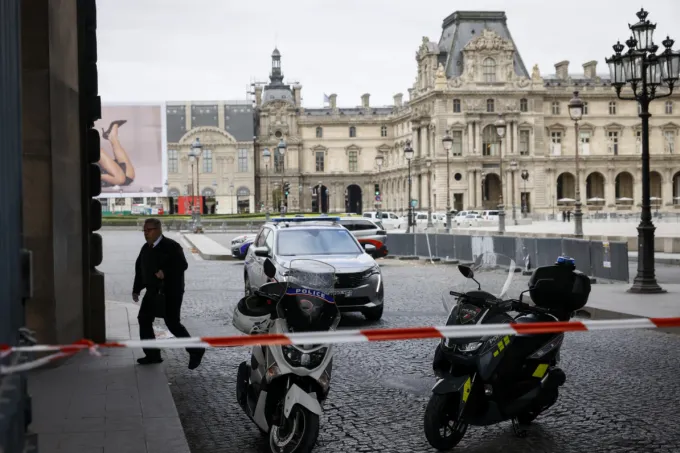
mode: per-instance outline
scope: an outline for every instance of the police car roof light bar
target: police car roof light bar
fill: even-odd
[[[321,221],[330,222],[336,222],[340,220],[340,217],[294,217],[292,218],[278,217],[276,218],[272,218],[269,220],[273,223],[292,223],[315,222]]]

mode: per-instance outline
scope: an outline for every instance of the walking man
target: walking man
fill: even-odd
[[[172,334],[177,338],[190,337],[189,331],[180,323],[180,313],[184,290],[184,273],[188,266],[181,244],[162,235],[162,226],[160,220],[154,218],[150,218],[145,221],[143,230],[146,243],[142,248],[135,264],[135,277],[133,286],[132,297],[134,301],[138,303],[141,290],[146,289],[138,315],[140,334],[142,340],[155,338],[153,324],[155,317],[163,317],[166,325]],[[160,349],[144,348],[145,357],[140,358],[136,361],[142,365],[162,363]],[[196,369],[200,364],[206,349],[201,348],[186,348],[190,356],[189,369]]]

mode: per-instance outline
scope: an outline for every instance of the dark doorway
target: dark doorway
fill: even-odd
[[[347,187],[346,192],[346,212],[351,213],[362,214],[362,189],[357,184],[352,184]]]
[[[454,196],[454,204],[453,209],[457,211],[462,211],[463,209],[463,194],[461,193],[455,193]]]
[[[312,211],[320,213],[328,213],[329,203],[329,191],[327,187],[323,185],[318,185],[313,188],[312,193]]]

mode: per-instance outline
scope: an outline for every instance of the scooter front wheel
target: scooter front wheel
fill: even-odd
[[[458,407],[458,400],[457,395],[443,395],[433,394],[430,399],[426,408],[424,420],[424,428],[426,437],[430,445],[434,448],[440,451],[447,451],[453,449],[463,438],[468,428],[468,424],[462,423],[456,419]]]
[[[295,405],[292,409],[288,417],[281,417],[281,424],[272,426],[270,430],[270,448],[273,453],[308,453],[312,451],[318,437],[319,431],[319,416],[299,405]]]

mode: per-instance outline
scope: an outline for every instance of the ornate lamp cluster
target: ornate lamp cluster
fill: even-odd
[[[650,178],[649,123],[649,105],[652,100],[670,96],[680,76],[680,52],[671,50],[674,42],[669,36],[661,43],[666,49],[657,55],[659,48],[653,41],[653,36],[656,26],[647,20],[648,13],[642,8],[637,14],[639,22],[629,26],[631,37],[625,42],[629,49],[623,54],[624,46],[619,41],[613,47],[615,54],[605,60],[609,67],[611,82],[619,99],[639,102],[642,134],[642,151],[641,155],[642,171],[642,196],[641,221],[638,227],[638,245],[639,253],[637,274],[629,292],[651,294],[666,292],[658,284],[655,277],[654,248],[654,236],[655,228],[653,224],[650,202]],[[622,88],[629,83],[634,97],[622,96]],[[661,87],[665,92],[658,92]]]
[[[680,51],[673,51],[674,40],[669,37],[662,41],[665,50],[657,55],[659,48],[653,41],[653,36],[656,26],[646,19],[649,13],[642,8],[637,14],[639,22],[633,25],[629,25],[631,36],[626,42],[628,49],[624,54],[624,45],[618,41],[613,47],[615,54],[610,58],[604,59],[609,67],[611,82],[615,89],[618,97],[623,100],[637,100],[641,102],[648,102],[653,99],[670,96],[680,75]],[[630,84],[634,97],[629,98],[621,96],[622,88],[628,83]],[[661,95],[656,94],[659,87],[667,88],[668,92]]]

